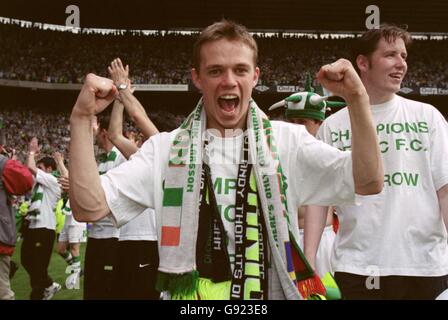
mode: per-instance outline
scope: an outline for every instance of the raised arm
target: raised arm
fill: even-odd
[[[94,155],[92,120],[94,115],[105,109],[115,98],[117,94],[117,90],[112,80],[94,75],[95,74],[88,74],[72,111],[70,119],[70,155],[69,160],[70,182],[70,202],[72,210],[76,220],[89,222],[98,220],[105,216],[110,212],[100,180]]]
[[[384,172],[377,136],[370,109],[369,99],[366,90],[351,63],[348,60],[340,59],[332,64],[323,66],[317,74],[317,78],[323,86],[336,95],[343,97],[347,103],[350,116],[350,120],[352,132],[352,149],[353,172],[355,187],[355,193],[363,195],[376,194],[381,192],[383,186]]]
[[[129,74],[129,66],[123,67],[122,61],[118,58],[113,60],[108,68],[111,77],[116,85],[121,84],[125,84],[127,85],[126,89],[119,90],[119,96],[127,112],[131,119],[135,124],[142,132],[145,138],[146,139],[155,134],[159,132],[155,125],[152,122],[147,115],[145,110],[141,104],[135,96],[134,96],[130,87]]]
[[[123,115],[124,107],[122,103],[117,99],[114,102],[109,125],[108,132],[108,136],[111,141],[127,159],[134,153],[138,150],[137,145],[132,142],[123,135]]]
[[[68,169],[66,167],[64,163],[64,159],[63,155],[59,152],[54,152],[53,154],[53,158],[54,158],[58,169],[62,177],[68,177],[69,175]]]
[[[40,150],[40,148],[38,144],[38,139],[35,137],[33,137],[30,142],[29,145],[28,150],[27,161],[26,163],[28,167],[34,176],[36,176],[37,172],[37,168],[38,169],[36,165],[35,156],[39,154]]]

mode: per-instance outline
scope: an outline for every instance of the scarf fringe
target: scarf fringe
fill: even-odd
[[[196,269],[192,271],[187,273],[181,274],[172,274],[159,271],[158,274],[156,284],[156,289],[160,292],[164,291],[168,291],[172,296],[189,296],[194,294],[197,292],[199,283],[199,273]]]
[[[313,299],[313,296],[318,295],[325,296],[326,294],[326,289],[317,275],[315,275],[311,278],[301,280],[297,282],[297,286],[302,297],[306,299]]]

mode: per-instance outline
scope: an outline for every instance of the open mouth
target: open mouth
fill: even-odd
[[[388,75],[390,76],[390,77],[396,80],[401,80],[403,76],[403,74],[399,73],[393,73]]]
[[[228,95],[223,95],[219,97],[218,98],[218,103],[220,108],[224,111],[228,113],[232,113],[236,109],[239,104],[239,97],[236,95],[230,94],[226,94]]]

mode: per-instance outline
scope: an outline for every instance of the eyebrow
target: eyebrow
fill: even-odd
[[[387,50],[386,49],[385,54],[396,53],[402,54],[403,53],[407,55],[407,51],[395,50]]]
[[[235,66],[240,67],[249,67],[250,69],[251,65],[250,64],[244,63],[240,63]]]
[[[214,65],[206,66],[205,69],[206,69],[209,70],[207,69],[221,68],[222,66],[223,65],[216,64]]]
[[[207,70],[217,68],[221,68],[225,67],[221,64],[213,64],[215,65],[206,66],[205,69]],[[244,63],[239,63],[234,67],[244,67],[249,68],[251,67],[250,64]]]

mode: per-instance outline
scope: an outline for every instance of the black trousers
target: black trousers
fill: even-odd
[[[117,251],[118,239],[114,238],[100,239],[88,238],[85,257],[84,268],[84,300],[91,300],[115,299],[115,294],[117,284],[115,280],[116,256]]]
[[[49,287],[53,282],[52,278],[48,275],[48,267],[50,260],[55,238],[55,232],[56,231],[44,228],[39,228],[35,229],[27,229],[24,235],[21,251],[21,262],[30,277],[31,286],[32,290],[30,296],[30,300],[42,300],[45,288]]]
[[[356,300],[394,300],[398,299],[415,300],[433,300],[442,292],[448,288],[448,275],[437,277],[392,276],[386,276],[373,279],[369,276],[365,276],[348,273],[336,272],[335,279],[342,293],[343,299]],[[375,281],[379,285],[375,287]]]
[[[116,297],[119,299],[159,299],[160,293],[155,290],[155,286],[159,261],[158,252],[157,241],[118,241],[118,247],[117,266],[115,274],[117,281],[117,290]]]

